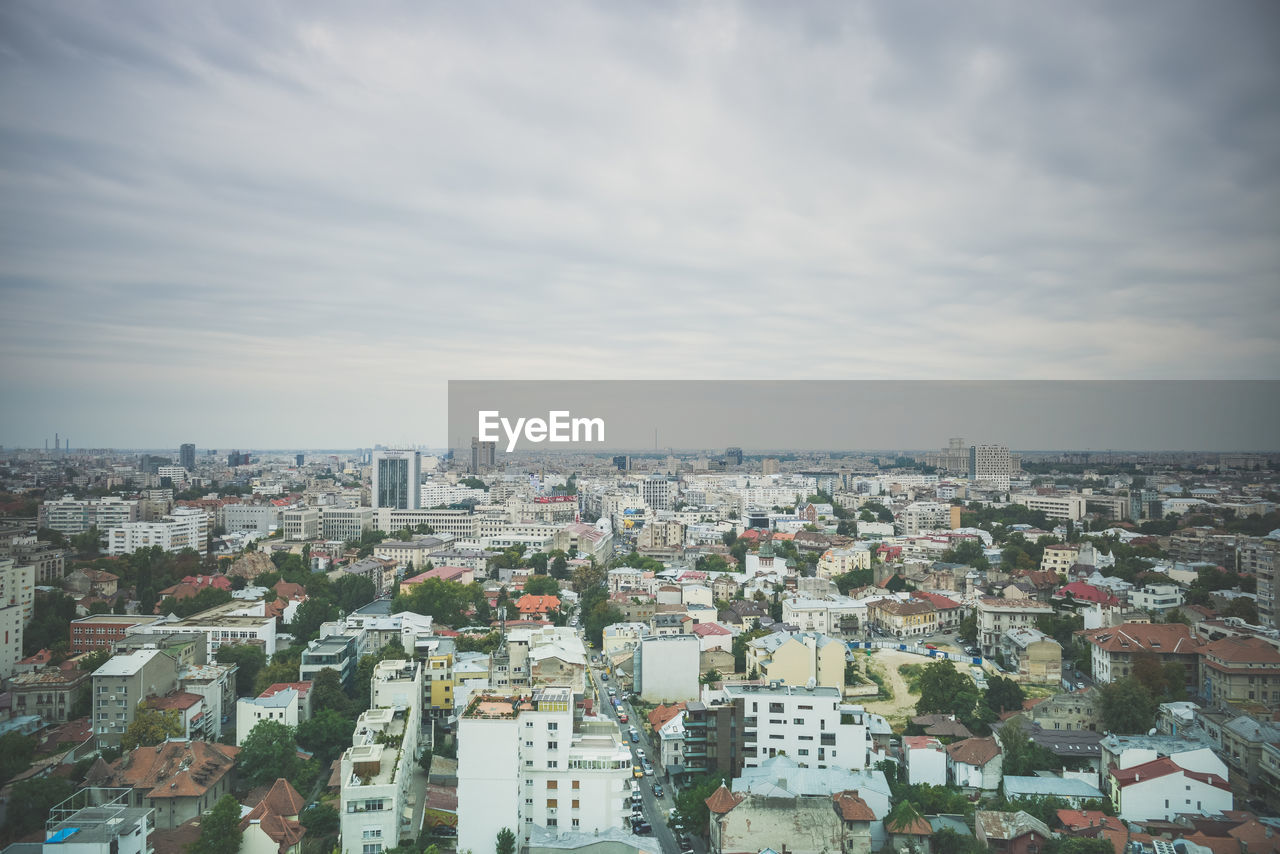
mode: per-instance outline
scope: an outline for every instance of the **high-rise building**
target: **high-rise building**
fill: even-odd
[[[620,471],[626,471],[630,469],[630,457],[626,455],[617,455],[612,458],[612,464]]]
[[[295,455],[295,462],[296,466],[300,467],[304,465],[305,459],[305,455],[300,453]]]
[[[574,691],[565,685],[534,688],[531,694],[487,693],[474,696],[459,721],[457,778],[458,850],[492,852],[497,832],[506,826],[516,832],[518,842],[525,842],[536,828],[554,833],[595,833],[621,827],[629,811],[628,782],[632,776],[631,753],[614,721],[604,717],[574,717]]]
[[[732,465],[742,465],[744,457],[743,450],[739,447],[728,447],[725,452],[725,462]]]
[[[490,441],[481,441],[474,436],[471,444],[472,454],[470,472],[478,473],[486,469],[493,469],[496,464],[496,442]]]
[[[1011,458],[1009,450],[1006,446],[991,444],[976,444],[969,449],[969,478],[975,482],[991,484],[1001,489],[1008,489],[1012,472]]]
[[[195,453],[196,449],[194,443],[185,443],[180,446],[179,461],[181,466],[189,471],[193,471],[195,467]]]
[[[419,509],[421,461],[420,453],[414,450],[378,450],[373,453],[372,508]]]
[[[780,468],[778,459],[774,458],[765,458],[762,462],[762,473],[767,476],[777,474]]]

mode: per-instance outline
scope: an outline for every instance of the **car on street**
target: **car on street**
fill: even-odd
[[[637,748],[635,751],[637,757],[643,762],[646,758],[646,754],[645,750],[641,748]]]
[[[633,766],[633,777],[637,778],[641,778],[645,775],[643,769],[639,766]]]
[[[643,772],[645,776],[654,776],[654,768],[647,760],[642,763],[643,767]]]
[[[661,798],[663,795],[663,788],[660,783],[655,782],[652,787],[653,794],[657,798]]]
[[[627,713],[623,711],[619,713],[619,721],[622,723],[628,723],[629,719]]]
[[[640,741],[638,732],[633,729],[629,735],[631,743],[637,743]]]

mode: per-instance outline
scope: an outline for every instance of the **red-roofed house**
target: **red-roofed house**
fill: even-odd
[[[1109,592],[1080,581],[1075,581],[1057,590],[1052,598],[1059,599],[1069,599],[1078,604],[1099,604],[1113,606],[1121,604],[1119,599]]]
[[[714,622],[707,622],[695,625],[690,629],[690,633],[698,637],[701,652],[705,652],[712,649],[719,649],[732,653],[732,634],[727,628]]]
[[[242,833],[240,854],[297,854],[301,849],[301,841],[306,832],[298,820],[305,802],[287,780],[280,777],[260,801],[242,820],[240,826]]]
[[[947,631],[958,626],[964,617],[966,610],[962,604],[943,595],[922,591],[915,591],[911,593],[912,598],[921,599],[932,604],[935,610],[938,630]]]
[[[474,571],[471,567],[440,566],[401,581],[401,592],[432,578],[464,584],[471,584],[474,580]]]
[[[1190,627],[1180,623],[1166,624],[1125,623],[1121,625],[1086,630],[1078,634],[1092,647],[1092,673],[1097,682],[1105,684],[1130,675],[1135,654],[1153,654],[1163,663],[1176,662],[1185,668],[1188,693],[1197,693],[1197,667],[1203,642],[1192,635]]]
[[[178,715],[183,725],[184,738],[196,740],[216,739],[215,724],[207,709],[202,696],[188,692],[178,691],[162,697],[154,697],[147,700],[146,704],[148,708],[164,711],[173,711]]]
[[[283,690],[291,688],[298,692],[299,705],[298,710],[298,721],[305,721],[311,719],[311,690],[313,683],[309,681],[301,681],[297,682],[273,683],[257,695],[261,698],[271,697]]]
[[[519,611],[521,620],[545,620],[549,618],[550,612],[559,609],[560,601],[558,597],[551,595],[537,595],[525,594],[515,603]]]
[[[1119,816],[1126,821],[1171,820],[1180,814],[1190,813],[1211,815],[1233,809],[1233,796],[1227,781],[1214,774],[1183,769],[1166,756],[1148,762],[1122,769],[1112,768],[1109,775],[1110,795]]]
[[[913,785],[923,783],[942,786],[947,785],[947,755],[940,741],[932,736],[905,736],[902,743],[907,765],[909,783]]]

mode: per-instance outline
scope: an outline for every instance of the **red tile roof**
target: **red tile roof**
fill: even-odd
[[[977,767],[983,766],[1001,754],[1000,746],[994,737],[988,737],[982,738],[974,737],[958,741],[946,747],[947,752],[953,761]]]
[[[1077,601],[1098,603],[1109,605],[1120,605],[1119,599],[1110,593],[1083,582],[1077,581],[1060,588],[1055,595],[1059,597],[1069,597]]]
[[[858,795],[856,791],[844,791],[833,794],[833,800],[844,821],[874,821],[876,818],[874,813],[868,805]]]
[[[734,794],[722,782],[721,786],[709,797],[704,800],[710,812],[720,815],[726,814],[742,802],[746,798],[745,794]]]
[[[1087,630],[1079,634],[1088,642],[1108,652],[1129,652],[1150,651],[1164,654],[1175,653],[1194,655],[1204,643],[1192,635],[1190,627],[1184,624],[1148,624],[1126,623],[1121,625]]]
[[[1148,762],[1122,769],[1112,770],[1111,776],[1120,788],[1174,774],[1180,774],[1189,779],[1193,779],[1230,792],[1227,781],[1220,777],[1210,773],[1193,771],[1182,768],[1166,756]]]
[[[266,688],[259,696],[261,698],[271,697],[283,690],[292,688],[299,693],[300,698],[305,698],[309,692],[313,683],[310,681],[303,681],[299,682],[274,683]]]

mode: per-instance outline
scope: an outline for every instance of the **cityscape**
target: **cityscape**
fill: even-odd
[[[1280,854],[1280,28],[1276,0],[1026,4],[999,0],[600,2],[9,0],[0,3],[0,854]]]
[[[664,854],[784,851],[1172,850],[1264,850],[1280,824],[1280,648],[1275,577],[1280,544],[1280,452],[1019,452],[997,443],[952,436],[931,450],[758,453],[738,447],[636,454],[509,453],[477,438],[466,456],[419,447],[287,452],[197,448],[140,452],[72,449],[56,436],[50,448],[5,450],[0,461],[0,570],[6,839],[16,847],[68,831],[141,852],[246,850],[377,852],[602,850]]]

